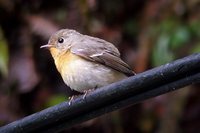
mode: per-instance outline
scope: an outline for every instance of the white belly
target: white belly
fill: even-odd
[[[80,60],[76,60],[72,62],[67,64],[69,69],[66,71],[62,72],[62,76],[65,83],[72,89],[80,92],[84,92],[86,90],[104,86],[109,84],[120,80],[125,78],[127,77],[123,74],[115,70],[100,64],[98,64],[88,61],[81,59]]]

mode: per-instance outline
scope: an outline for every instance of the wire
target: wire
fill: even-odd
[[[4,132],[9,133],[13,132],[18,133],[41,132],[56,132],[61,131],[66,128],[72,127],[74,125],[112,111],[141,102],[147,99],[169,92],[173,91],[185,86],[196,83],[200,83],[200,52],[161,66],[144,72],[115,83],[109,85],[95,90],[87,95],[84,100],[81,96],[77,98],[72,101],[71,105],[68,104],[68,102],[64,102],[52,107],[46,109],[21,119],[13,122],[0,128],[0,132],[3,133]]]

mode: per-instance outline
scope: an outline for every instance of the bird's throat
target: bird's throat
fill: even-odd
[[[71,53],[70,50],[66,51],[63,51],[61,52],[55,48],[50,48],[50,51],[55,63],[57,70],[60,72],[61,76],[64,71],[66,72],[70,63],[72,63],[78,59],[82,58],[76,55]]]

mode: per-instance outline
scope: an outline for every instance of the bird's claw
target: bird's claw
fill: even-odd
[[[69,103],[68,101],[69,107],[71,105],[73,98],[74,100],[74,95],[70,97],[69,98]]]

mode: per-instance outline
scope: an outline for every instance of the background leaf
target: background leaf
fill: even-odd
[[[189,41],[190,37],[190,34],[186,26],[181,26],[177,28],[176,28],[174,32],[172,33],[170,42],[170,46],[172,49],[176,49],[179,48]]]
[[[173,60],[174,59],[174,55],[173,54],[169,49],[169,45],[170,37],[168,35],[164,34],[163,35],[159,35],[161,36],[159,37],[155,46],[153,50],[152,59],[153,66],[158,66],[166,63]]]
[[[6,41],[4,37],[3,38],[3,33],[1,29],[0,30],[0,72],[3,76],[7,76],[8,74],[8,67],[9,55],[8,46]]]
[[[50,98],[46,104],[46,107],[50,107],[65,101],[67,101],[67,99],[68,99],[66,95],[58,94],[59,95],[54,95]]]

